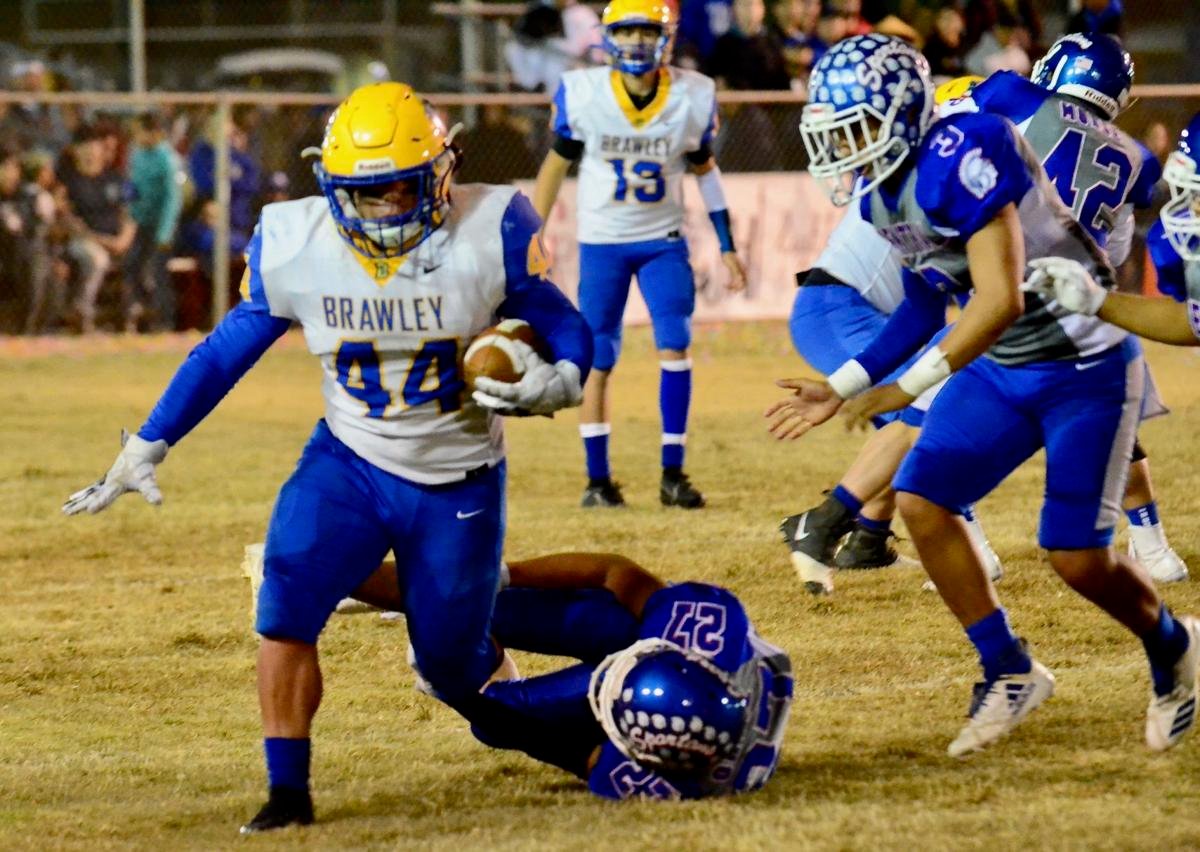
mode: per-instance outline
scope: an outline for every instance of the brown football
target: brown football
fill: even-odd
[[[519,381],[523,375],[524,367],[517,356],[511,341],[517,340],[529,345],[544,358],[548,357],[547,349],[529,324],[520,319],[507,319],[484,330],[471,341],[464,356],[464,378],[469,388],[473,389],[476,377],[483,376],[503,382],[513,383]]]

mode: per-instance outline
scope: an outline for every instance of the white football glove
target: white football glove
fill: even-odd
[[[574,363],[566,359],[550,364],[537,355],[532,348],[520,341],[513,341],[516,350],[522,358],[525,368],[521,379],[513,384],[481,376],[475,380],[474,400],[480,405],[502,414],[518,415],[522,414],[549,415],[558,410],[579,405],[582,399],[582,388],[580,371]]]
[[[156,506],[162,503],[162,495],[155,478],[155,466],[164,460],[169,449],[166,440],[148,442],[135,435],[130,435],[123,430],[121,438],[123,448],[108,472],[97,482],[71,495],[61,509],[65,515],[74,515],[85,511],[94,514],[106,508],[123,494],[133,491],[140,492],[147,502]]]
[[[1078,261],[1057,257],[1034,259],[1029,264],[1034,270],[1028,281],[1022,286],[1023,290],[1034,292],[1040,295],[1052,297],[1064,308],[1075,313],[1093,316],[1099,311],[1107,296],[1107,291],[1096,282],[1086,268]]]

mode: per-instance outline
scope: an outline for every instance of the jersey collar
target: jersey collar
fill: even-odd
[[[620,72],[613,69],[610,73],[610,84],[617,104],[631,125],[637,130],[641,130],[661,112],[667,101],[670,89],[671,75],[667,67],[659,70],[657,89],[652,100],[641,110],[637,109],[624,86]]]

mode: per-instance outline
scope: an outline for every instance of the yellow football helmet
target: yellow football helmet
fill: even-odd
[[[980,76],[966,75],[951,80],[940,85],[935,89],[934,96],[935,107],[939,107],[947,102],[965,97],[979,84],[983,82],[984,78]]]
[[[342,236],[359,252],[370,257],[393,257],[408,252],[430,236],[441,225],[450,202],[450,181],[459,158],[453,139],[458,127],[448,132],[435,111],[406,84],[385,82],[359,87],[330,115],[314,171]],[[409,182],[416,205],[396,215],[369,219],[361,217],[355,203],[356,194],[380,189],[401,182]]]
[[[676,26],[676,13],[672,4],[663,0],[613,0],[603,10],[601,21],[603,30],[602,45],[614,68],[623,72],[636,75],[645,74],[669,62]],[[652,45],[618,45],[612,37],[616,30],[632,26],[649,26],[658,28],[660,35]]]

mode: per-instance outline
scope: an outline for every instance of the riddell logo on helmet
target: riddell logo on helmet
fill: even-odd
[[[354,174],[358,175],[365,174],[374,174],[392,171],[396,171],[397,167],[392,159],[388,157],[360,160],[354,164]]]

